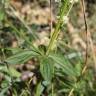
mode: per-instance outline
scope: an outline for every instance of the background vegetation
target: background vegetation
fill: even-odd
[[[0,96],[95,96],[96,94],[96,40],[95,42],[96,32],[95,34],[96,29],[95,25],[96,21],[96,0],[0,0]]]

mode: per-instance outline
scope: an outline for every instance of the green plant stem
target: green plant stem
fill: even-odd
[[[56,28],[51,37],[48,47],[46,54],[47,56],[49,54],[54,44],[54,43],[58,36],[60,32],[60,28],[62,23],[63,17],[67,7],[68,1],[66,1],[64,5],[66,6],[62,6],[61,9],[62,10],[60,14],[60,18],[57,23]]]
[[[52,96],[54,96],[54,86],[52,82]]]
[[[74,89],[75,88],[72,88],[68,96],[72,96]]]
[[[50,22],[51,20],[50,25],[50,31],[52,34],[52,26],[53,28],[52,21],[52,0],[50,0]]]

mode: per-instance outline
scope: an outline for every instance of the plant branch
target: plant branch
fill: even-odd
[[[50,40],[46,54],[47,56],[49,54],[52,49],[52,48],[54,44],[57,39],[60,32],[60,28],[63,20],[63,17],[67,9],[68,3],[69,3],[68,0],[65,1],[67,2],[63,2],[66,4],[62,4],[60,11],[61,10],[62,10],[60,14],[60,17],[57,23],[55,30],[52,35]],[[69,14],[69,10],[71,9],[69,9],[66,15],[65,16]],[[72,5],[73,7],[73,4]]]

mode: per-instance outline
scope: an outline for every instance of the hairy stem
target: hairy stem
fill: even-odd
[[[55,30],[52,35],[50,40],[46,54],[47,56],[49,54],[54,44],[54,43],[58,36],[60,31],[60,25],[61,27],[63,17],[67,7],[68,1],[66,1],[64,5],[64,6],[61,7],[61,11],[62,10],[60,14],[60,18],[57,23]]]

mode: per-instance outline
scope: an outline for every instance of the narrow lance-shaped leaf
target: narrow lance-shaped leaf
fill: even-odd
[[[57,54],[51,54],[49,57],[53,59],[56,63],[55,64],[56,67],[62,69],[62,71],[66,74],[71,76],[75,76],[76,74],[75,69],[70,63],[63,55]]]
[[[52,79],[53,75],[54,66],[51,58],[46,58],[42,60],[40,66],[40,70],[41,74],[45,81],[49,82],[50,83]]]
[[[39,54],[33,51],[32,51],[24,50],[26,51],[22,51],[6,59],[6,62],[9,64],[21,64],[26,62],[33,57],[40,55]]]
[[[0,21],[4,20],[5,16],[5,9],[4,8],[5,0],[0,0],[1,1],[0,4]]]
[[[42,93],[44,89],[44,87],[41,83],[41,81],[37,86],[36,91],[36,95],[34,96],[41,96]]]
[[[5,88],[0,92],[0,96],[5,96],[5,93],[8,91],[9,87],[9,86]]]
[[[10,75],[14,77],[18,77],[17,78],[21,76],[21,72],[20,74],[15,68],[11,67],[9,67],[9,69],[5,66],[0,66],[0,72],[3,73],[8,73],[6,74]],[[9,72],[9,70],[10,70],[10,71]],[[14,75],[14,73],[15,73],[15,74]]]

